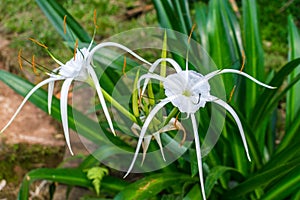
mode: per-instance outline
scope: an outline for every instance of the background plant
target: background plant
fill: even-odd
[[[270,199],[299,198],[300,165],[299,158],[300,148],[298,144],[300,119],[296,117],[299,112],[297,100],[299,93],[297,94],[295,85],[300,78],[297,67],[300,63],[297,47],[299,38],[297,29],[291,17],[289,19],[289,62],[277,70],[265,68],[261,37],[258,25],[257,5],[255,0],[245,0],[241,2],[240,18],[236,15],[228,1],[210,0],[207,5],[201,2],[175,1],[165,1],[153,0],[159,21],[162,27],[173,29],[188,35],[193,24],[197,25],[192,38],[200,43],[209,53],[218,67],[240,69],[245,53],[246,61],[244,71],[260,80],[267,80],[270,85],[277,86],[278,90],[270,91],[259,88],[250,82],[231,76],[225,77],[226,83],[231,83],[226,89],[229,99],[232,88],[236,88],[232,99],[230,103],[238,113],[243,123],[253,161],[249,163],[244,155],[241,142],[234,134],[238,131],[229,115],[226,119],[226,126],[219,141],[214,149],[205,159],[205,172],[206,192],[209,199]],[[179,197],[185,199],[197,199],[201,198],[199,185],[196,177],[190,178],[195,175],[195,166],[193,148],[184,157],[168,167],[157,172],[144,174],[145,178],[140,179],[128,185],[123,179],[110,175],[104,177],[101,182],[101,193],[104,198],[127,199],[175,199]],[[83,171],[100,164],[93,156],[88,156],[82,163],[80,167],[75,169],[38,169],[30,172],[24,179],[20,192],[19,198],[27,199],[29,186],[32,181],[43,179],[55,182],[92,188],[92,183]],[[0,79],[24,96],[33,85],[15,76],[1,70]],[[50,20],[61,19],[67,12],[58,4],[54,1],[37,1]],[[284,134],[280,135],[276,125],[278,118],[277,107],[282,101],[287,103],[286,110],[286,125]],[[85,137],[95,140],[104,140],[93,131],[93,122],[87,121],[79,125],[87,132],[83,133]],[[90,42],[88,35],[75,20],[70,27],[83,42]],[[33,103],[46,111],[46,93],[41,90],[32,98]],[[111,77],[121,72],[111,71],[106,73],[104,79],[110,81],[105,85],[105,89],[110,91],[114,81]],[[53,103],[54,108],[53,117],[59,119],[59,100],[55,99]],[[114,138],[119,145],[124,145],[124,148],[132,148],[121,140]],[[75,128],[71,114],[69,118],[71,128]],[[105,158],[104,148],[97,153]],[[54,24],[58,30],[62,28],[59,24]],[[180,59],[174,57],[180,64]],[[121,64],[116,63],[116,69]],[[147,186],[145,190],[138,189]],[[65,39],[70,42],[70,37]],[[70,108],[74,112],[78,112]]]

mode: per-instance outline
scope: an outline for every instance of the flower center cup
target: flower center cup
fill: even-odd
[[[201,107],[204,107],[210,96],[210,86],[208,82],[203,75],[194,71],[190,70],[188,71],[181,71],[177,73],[173,74],[167,76],[163,84],[165,91],[165,95],[170,98],[173,105],[178,108],[180,112],[189,114],[194,113]],[[200,84],[196,87],[193,87],[197,84]],[[198,83],[201,82],[201,84]]]
[[[88,57],[89,53],[88,49],[86,48],[79,49],[78,48],[75,57],[71,58],[66,64],[62,66],[60,71],[59,74],[64,77],[69,78],[75,78],[75,80],[84,81],[86,80],[88,76],[86,62],[86,58]]]

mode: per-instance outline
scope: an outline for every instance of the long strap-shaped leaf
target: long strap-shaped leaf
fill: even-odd
[[[76,37],[79,41],[90,43],[91,39],[91,38],[78,22],[55,0],[36,0],[37,3],[40,7],[44,13],[54,26],[58,32],[64,39],[66,41],[71,42],[75,42]],[[65,34],[64,32],[64,28],[63,21],[65,14],[67,17],[67,30]]]
[[[293,86],[293,88],[287,93],[286,108],[286,128],[287,126],[288,128],[292,121],[299,117],[300,116],[296,115],[297,113],[300,109],[300,103],[299,105],[300,99],[300,92],[299,94],[300,88],[300,82]],[[300,36],[296,26],[293,20],[292,16],[289,16],[288,21],[288,30],[289,35],[288,39],[289,43],[289,55],[288,60],[290,61],[298,57],[300,57]],[[293,70],[288,77],[288,83],[290,83],[296,76],[296,75],[300,73],[300,66],[299,66]]]
[[[66,184],[70,186],[79,186],[87,188],[92,188],[93,186],[92,181],[87,178],[86,173],[84,173],[82,169],[76,168],[59,168],[55,169],[45,168],[40,168],[32,171],[26,174],[21,185],[18,196],[18,200],[25,200],[29,199],[30,186],[34,181],[41,180],[46,180]],[[123,189],[127,184],[125,181],[115,178],[109,176],[105,176],[101,182],[101,187],[108,189],[111,191],[119,191]]]
[[[163,190],[172,186],[175,184],[180,184],[188,182],[195,182],[198,180],[194,178],[192,178],[188,175],[183,174],[179,173],[161,173],[159,174],[155,174],[144,178],[135,182],[128,186],[117,195],[114,199],[115,200],[132,199],[147,199],[154,196]]]

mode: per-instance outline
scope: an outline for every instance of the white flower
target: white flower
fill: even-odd
[[[144,123],[141,129],[138,142],[133,160],[125,176],[125,177],[129,174],[133,167],[149,124],[159,110],[167,104],[171,103],[178,108],[180,112],[185,113],[190,117],[192,122],[195,141],[196,150],[200,183],[203,198],[206,199],[205,194],[202,167],[200,143],[199,139],[197,122],[194,113],[196,112],[208,102],[213,102],[225,108],[234,118],[238,126],[248,160],[251,161],[244,133],[241,122],[233,109],[224,101],[210,94],[210,89],[209,80],[215,76],[225,73],[235,73],[246,77],[258,84],[271,89],[274,89],[274,87],[269,86],[255,79],[249,75],[239,70],[229,69],[217,70],[204,76],[198,72],[190,70],[186,67],[186,70],[182,70],[175,60],[168,58],[162,58],[154,62],[147,74],[141,76],[138,82],[138,88],[140,88],[141,81],[144,80],[144,85],[141,92],[141,96],[144,93],[150,78],[162,81],[165,91],[166,98],[156,105],[149,114]],[[176,71],[176,73],[168,75],[166,78],[153,73],[155,69],[162,61],[167,61],[173,66]]]
[[[95,52],[101,48],[109,46],[117,47],[122,49],[126,51],[142,61],[147,64],[152,65],[142,58],[137,55],[126,47],[117,43],[111,42],[100,43],[91,49],[93,42],[92,40],[88,48],[76,49],[75,56],[68,61],[68,62],[64,64],[53,57],[51,53],[47,50],[52,58],[61,66],[52,71],[52,73],[48,73],[49,78],[43,81],[38,84],[27,94],[19,107],[10,120],[6,125],[0,132],[1,133],[10,125],[26,102],[34,92],[43,86],[48,84],[48,109],[49,115],[51,112],[51,105],[54,86],[55,81],[65,80],[61,88],[60,109],[63,129],[67,145],[72,155],[73,155],[70,142],[69,136],[68,121],[67,104],[68,96],[68,92],[72,82],[76,80],[86,82],[92,85],[96,90],[101,104],[106,118],[110,128],[114,135],[115,131],[113,127],[112,121],[107,108],[96,73],[95,72],[92,65],[92,58]],[[41,46],[47,49],[46,46],[34,40],[32,40]]]

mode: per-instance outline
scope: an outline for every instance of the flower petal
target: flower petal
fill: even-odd
[[[143,75],[139,78],[137,86],[138,90],[140,87],[141,82],[140,84],[140,82],[144,79],[145,79],[145,81],[140,95],[143,95],[145,91],[150,78],[159,80],[160,81],[164,82],[165,80],[165,78],[156,74],[152,74],[148,73]]]
[[[172,59],[170,58],[162,58],[158,59],[153,63],[148,71],[148,75],[149,74],[153,73],[156,68],[162,61],[166,61],[170,63],[173,66],[177,73],[181,72],[182,70],[178,63]],[[147,80],[144,81],[144,83],[142,91],[141,95],[142,93],[143,95],[146,88],[150,78],[151,78],[153,77],[145,78],[147,77],[143,78]],[[139,82],[140,84],[140,79],[141,79],[140,77]],[[159,80],[161,79],[155,78]],[[157,74],[156,76],[158,76]],[[162,78],[164,78],[163,76]],[[137,87],[139,88],[141,87]],[[138,85],[139,86],[139,83]]]
[[[68,92],[71,84],[73,80],[73,78],[67,78],[64,82],[62,86],[61,92],[60,105],[61,117],[63,129],[65,137],[66,142],[72,156],[73,155],[74,155],[73,151],[72,151],[70,142],[68,124],[68,115],[67,111],[68,97]]]
[[[155,115],[161,108],[172,100],[172,99],[177,97],[177,95],[174,95],[174,96],[167,98],[166,98],[156,105],[151,111],[145,121],[141,130],[141,134],[140,132],[139,138],[136,149],[133,159],[126,174],[125,173],[124,179],[130,173],[133,167],[136,160],[145,135],[147,129],[151,121]]]
[[[238,126],[243,143],[247,156],[248,160],[251,161],[251,159],[250,157],[248,148],[245,136],[241,122],[238,116],[234,110],[233,110],[231,106],[230,106],[225,102],[222,100],[212,96],[212,98],[215,98],[211,101],[218,104],[223,107],[232,115],[236,122]]]
[[[105,43],[101,43],[95,46],[91,51],[87,60],[87,63],[91,63],[92,59],[93,56],[96,51],[104,47],[108,47],[109,46],[113,47],[117,47],[121,49],[122,49],[135,57],[141,61],[149,65],[153,65],[152,64],[135,53],[130,49],[120,44],[113,42],[103,42]]]
[[[106,105],[104,97],[102,93],[99,81],[95,72],[93,68],[92,67],[88,67],[88,71],[91,76],[92,79],[96,89],[100,102],[102,106],[103,111],[108,122],[110,128],[114,135],[116,135],[111,118],[109,114],[108,109]]]
[[[191,114],[191,118],[193,127],[194,136],[195,140],[196,152],[197,158],[198,168],[200,183],[201,190],[203,199],[205,200],[206,198],[204,186],[204,181],[203,177],[202,164],[201,150],[200,145],[198,131],[197,123],[194,114]]]
[[[152,138],[152,136],[150,135],[146,136],[145,135],[143,142],[142,147],[143,145],[143,153],[141,165],[143,165],[146,155],[148,149]]]
[[[52,99],[54,87],[55,81],[51,82],[50,82],[48,86],[48,113],[50,116],[51,112],[51,109]]]
[[[276,87],[270,86],[259,81],[253,77],[244,72],[240,71],[241,70],[229,69],[223,69],[221,70],[217,70],[206,75],[205,76],[206,79],[208,80],[214,77],[214,76],[226,73],[233,73],[241,75],[246,77],[259,85],[260,85],[267,88],[272,89],[276,89]],[[195,88],[198,84],[194,86]]]
[[[61,80],[63,79],[55,78],[49,78],[41,82],[31,89],[29,93],[27,94],[18,108],[14,114],[6,125],[0,132],[1,133],[10,125],[22,108],[27,101],[33,93],[41,87],[49,83],[53,82],[57,80]]]
[[[153,135],[159,146],[162,156],[164,161],[166,161],[164,154],[162,145],[160,137],[160,133],[158,132],[154,133]]]

